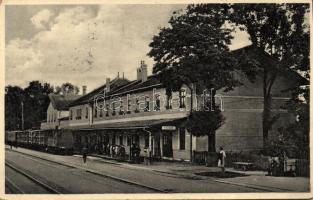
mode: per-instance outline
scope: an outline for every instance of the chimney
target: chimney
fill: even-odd
[[[118,71],[117,78],[119,78],[119,73]]]
[[[141,61],[140,66],[141,67],[137,69],[137,80],[141,80],[143,82],[147,81],[147,65],[143,62],[145,61]]]
[[[88,87],[84,85],[83,87],[82,85],[82,89],[83,95],[86,95],[87,88]]]
[[[137,80],[141,80],[141,69],[139,68],[137,68]]]
[[[106,78],[106,92],[110,92],[110,78]]]
[[[124,78],[124,73],[123,71],[122,78],[123,80]]]

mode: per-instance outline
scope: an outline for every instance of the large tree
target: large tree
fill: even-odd
[[[296,120],[292,123],[286,126],[278,128],[278,134],[271,143],[270,148],[272,154],[273,152],[276,156],[285,152],[286,152],[288,156],[305,159],[309,159],[309,155],[310,150],[309,146],[310,124],[310,114],[309,88],[308,86],[305,86],[292,90],[292,98],[288,101],[286,103],[285,107],[289,113],[296,117]]]
[[[308,19],[304,18],[309,9],[309,4],[234,4],[230,6],[228,20],[236,24],[240,29],[248,32],[253,46],[255,46],[265,52],[278,61],[274,66],[265,66],[260,62],[259,66],[263,71],[263,93],[264,99],[263,122],[263,129],[264,147],[266,148],[268,144],[268,135],[277,117],[271,113],[272,92],[272,88],[277,78],[285,71],[292,70],[306,72],[304,73],[308,78],[309,64],[309,34]],[[299,88],[299,85],[294,86]]]
[[[10,86],[10,85],[5,87],[5,129],[8,130],[17,130],[21,129],[22,124],[21,119],[22,121],[22,115],[21,110],[22,112],[21,106],[22,106],[21,102],[24,97],[24,93],[23,89],[17,86]]]
[[[236,86],[240,85],[240,81],[235,78],[234,74],[238,69],[242,70],[253,77],[252,69],[240,64],[231,54],[228,47],[231,42],[232,37],[231,35],[232,29],[225,26],[225,22],[229,6],[221,4],[202,4],[200,5],[188,5],[185,11],[178,12],[174,12],[169,22],[169,26],[161,29],[159,33],[153,37],[153,41],[150,43],[151,51],[147,54],[152,57],[156,63],[153,68],[153,72],[160,80],[167,89],[167,95],[170,96],[173,91],[177,91],[185,84],[190,90],[192,95],[196,93],[201,94],[204,89],[210,90],[213,89],[213,101],[215,91],[222,88],[226,91],[231,90]],[[203,112],[194,114],[192,108],[188,120],[187,129],[191,130],[193,135],[205,135],[214,134],[215,130],[220,127],[224,119],[218,111],[213,102],[213,106],[211,112]],[[203,124],[197,128],[191,124]],[[193,98],[191,98],[191,106],[193,109]],[[192,152],[190,152],[191,158],[192,160]]]
[[[69,94],[73,94],[77,95],[79,92],[79,88],[71,83],[67,82],[65,84],[64,82],[61,86],[57,86],[55,89],[55,92],[53,93],[66,95]]]
[[[42,84],[41,82],[37,81],[31,81],[28,86],[24,90],[25,96],[23,102],[24,100],[24,110],[25,128],[36,128],[40,127],[40,121],[46,118],[46,114],[49,103],[49,99],[48,95],[53,92],[53,88],[47,83]]]
[[[42,84],[38,81],[31,81],[27,87],[23,89],[17,86],[7,86],[5,96],[5,116],[6,130],[17,130],[34,128],[38,128],[40,125],[40,121],[46,118],[46,113],[49,102],[48,94],[53,92],[53,88],[47,83]]]

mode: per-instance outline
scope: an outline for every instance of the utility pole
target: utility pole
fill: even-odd
[[[24,105],[22,100],[21,105],[21,111],[22,125],[22,130],[24,130]]]

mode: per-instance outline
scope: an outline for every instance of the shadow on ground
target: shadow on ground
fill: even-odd
[[[229,172],[224,172],[226,173],[218,172],[201,172],[199,173],[195,173],[196,175],[205,176],[213,177],[218,178],[231,178],[240,177],[247,176],[249,175],[239,174],[241,173]]]

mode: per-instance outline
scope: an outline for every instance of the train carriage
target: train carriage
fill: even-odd
[[[51,153],[62,154],[73,154],[73,142],[74,144],[72,132],[71,130],[55,130],[36,130],[14,131],[5,131],[5,140],[6,144],[10,145],[11,144],[15,146],[19,146],[36,150],[47,151]]]
[[[72,154],[73,152],[73,144],[74,144],[72,131],[63,129],[61,130],[52,130],[48,133],[46,138],[47,140],[47,148],[49,152],[60,154]]]
[[[6,144],[11,145],[16,145],[17,137],[17,136],[19,132],[20,131],[6,131],[5,134],[5,140]]]

